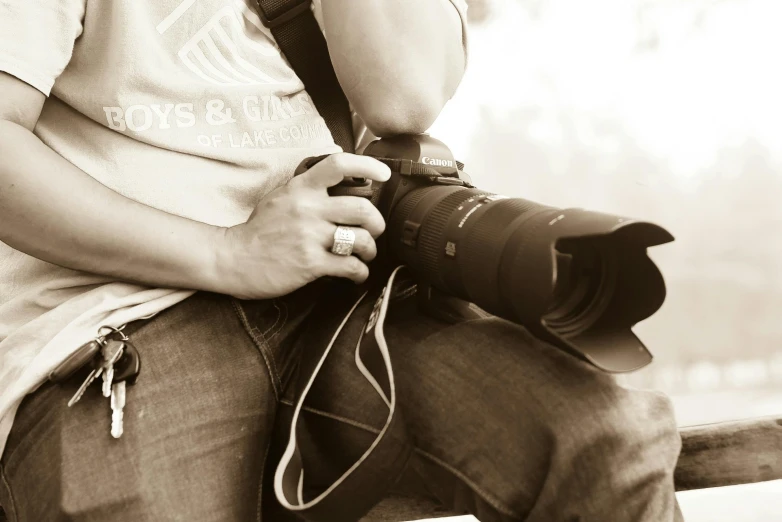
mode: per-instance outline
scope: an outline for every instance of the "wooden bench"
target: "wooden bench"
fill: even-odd
[[[752,483],[782,479],[782,414],[777,416],[693,426],[681,428],[682,450],[675,472],[675,489],[679,491]],[[400,497],[390,497],[377,505],[361,522],[399,522],[461,515],[449,511],[434,503],[423,500]],[[0,522],[6,522],[1,510]]]

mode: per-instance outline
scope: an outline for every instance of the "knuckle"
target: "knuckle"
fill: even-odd
[[[335,170],[340,171],[346,170],[350,168],[351,163],[350,156],[352,155],[345,153],[337,153],[331,155],[327,159],[329,167]]]
[[[289,205],[291,217],[295,218],[300,222],[305,221],[315,215],[315,209],[311,201],[305,198],[292,198]]]

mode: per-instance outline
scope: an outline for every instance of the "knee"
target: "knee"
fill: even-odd
[[[679,434],[673,405],[669,397],[660,392],[648,390],[630,390],[617,387],[615,406],[609,421],[621,436],[626,446],[636,449],[640,453],[655,454],[666,458],[673,465],[677,459],[681,446],[681,439]]]
[[[571,430],[559,430],[552,435],[560,447],[570,447],[572,459],[591,468],[621,467],[625,469],[636,467],[643,468],[647,474],[651,472],[664,476],[672,475],[681,449],[681,441],[671,400],[660,392],[644,390],[631,390],[615,385],[596,390],[590,394],[582,394],[575,399],[580,411],[578,417],[570,419]]]

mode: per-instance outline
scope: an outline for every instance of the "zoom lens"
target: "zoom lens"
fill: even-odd
[[[656,311],[664,300],[665,288],[659,271],[646,254],[646,247],[673,239],[663,228],[607,214],[577,209],[559,209],[520,198],[509,198],[479,190],[453,186],[427,186],[411,190],[395,206],[389,215],[386,241],[393,256],[406,265],[422,280],[444,292],[476,304],[488,312],[523,325],[536,335],[608,371],[628,371],[643,366],[651,360],[650,354],[630,330],[633,325]]]
[[[392,169],[392,177],[371,197],[388,224],[378,251],[384,264],[406,264],[424,290],[421,295],[436,307],[435,290],[472,303],[497,316],[522,325],[536,337],[609,372],[631,371],[651,362],[651,354],[630,329],[637,323],[653,314],[665,300],[665,285],[660,272],[646,253],[647,248],[674,240],[666,230],[653,224],[604,213],[571,208],[560,209],[520,198],[509,198],[475,188],[446,145],[426,134],[392,136],[370,142],[361,154],[377,158]]]

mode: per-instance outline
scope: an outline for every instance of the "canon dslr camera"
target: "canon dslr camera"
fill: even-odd
[[[647,248],[674,240],[667,230],[647,222],[575,208],[560,209],[520,198],[511,198],[475,188],[445,144],[425,134],[379,139],[369,144],[362,154],[377,158],[392,169],[390,181],[380,184],[362,180],[349,180],[330,190],[330,194],[357,195],[370,198],[387,221],[386,231],[378,240],[378,252],[396,264],[406,264],[417,280],[451,296],[474,303],[486,311],[524,326],[534,335],[608,372],[628,372],[647,365],[653,356],[630,328],[657,311],[665,299],[665,285],[659,270],[647,255]],[[315,163],[304,161],[304,169]]]

